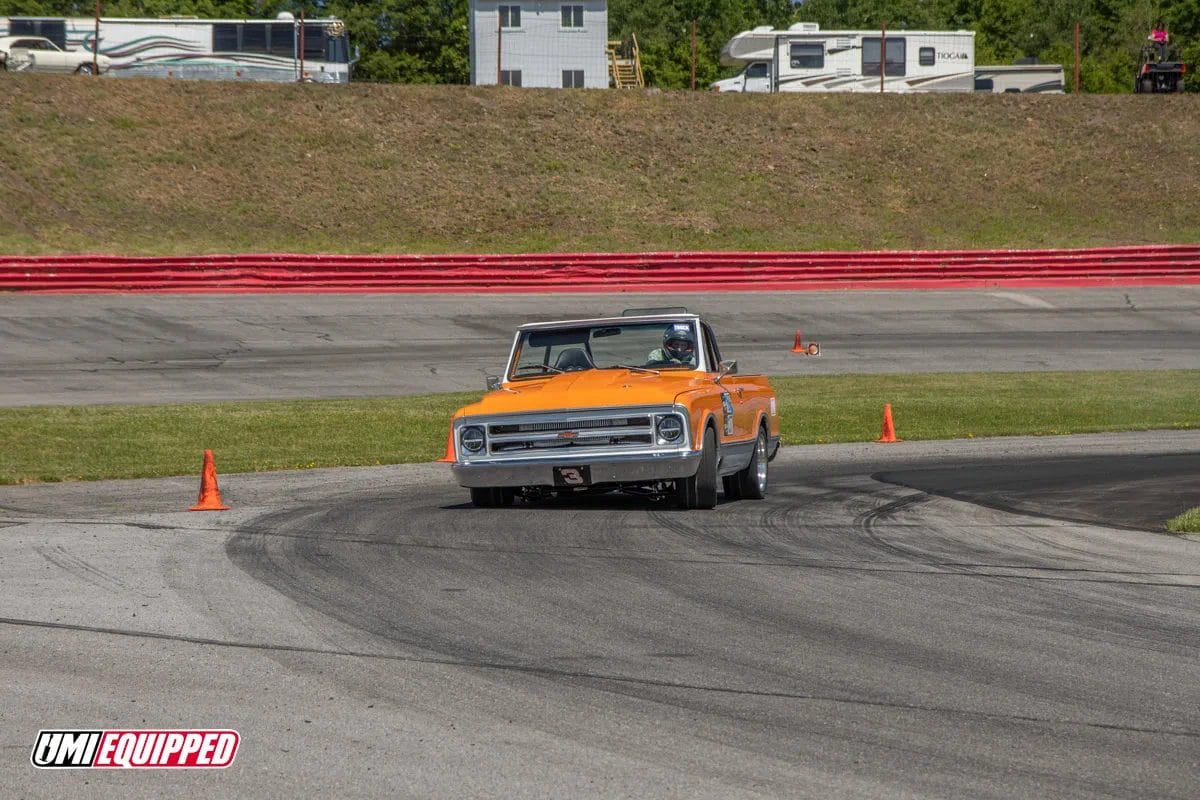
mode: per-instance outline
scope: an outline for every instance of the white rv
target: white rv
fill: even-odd
[[[272,20],[254,19],[205,20],[186,18],[142,19],[101,17],[99,25],[99,53],[111,60],[107,75],[167,77],[190,79],[281,81],[312,81],[322,83],[348,83],[351,61],[345,23],[335,18],[307,19],[303,25],[288,12]],[[44,36],[61,49],[93,51],[95,43],[95,18],[0,17],[0,36]]]
[[[975,90],[997,93],[1063,93],[1065,84],[1063,65],[1057,64],[1020,63],[1012,65],[982,66],[976,67]]]
[[[900,92],[969,92],[974,90],[974,31],[822,31],[816,23],[797,23],[782,31],[763,26],[735,35],[721,51],[721,64],[746,66],[740,75],[711,84],[712,89],[724,92],[880,92]]]

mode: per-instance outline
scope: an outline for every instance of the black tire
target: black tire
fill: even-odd
[[[718,444],[714,428],[707,427],[704,434],[701,459],[697,472],[694,476],[675,480],[679,507],[685,509],[713,509],[717,502],[717,482]]]
[[[79,66],[76,71],[76,74],[85,75],[93,75],[93,67],[91,63],[84,63]]]
[[[723,492],[726,501],[734,501],[742,499],[740,484],[737,475],[722,476]]]
[[[739,495],[741,498],[760,500],[765,498],[768,486],[769,455],[767,451],[769,443],[766,430],[760,427],[758,436],[756,440],[752,458],[746,468],[736,474]]]
[[[509,488],[488,487],[484,488],[470,488],[471,500],[474,506],[480,508],[491,508],[508,507],[512,505],[515,498],[515,491]]]

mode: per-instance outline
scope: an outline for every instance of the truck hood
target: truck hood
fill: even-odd
[[[672,404],[679,394],[693,388],[712,385],[712,379],[704,373],[693,371],[665,371],[658,375],[620,369],[605,369],[567,373],[544,379],[524,380],[506,384],[510,392],[503,389],[487,393],[479,402],[460,409],[456,416],[496,415],[531,412],[661,404]]]

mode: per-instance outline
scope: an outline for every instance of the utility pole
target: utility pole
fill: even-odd
[[[1074,94],[1080,93],[1080,24],[1076,22],[1074,28]]]
[[[501,70],[502,42],[502,36],[503,26],[499,6],[497,9],[498,14],[497,19],[497,65],[496,82],[498,86],[502,84]]]
[[[98,61],[98,55],[100,36],[101,0],[96,0],[95,7],[95,18],[93,48],[93,75],[99,76]]]
[[[697,52],[697,19],[693,17],[691,25],[691,90],[695,92],[696,88]]]
[[[304,59],[305,37],[305,10],[301,8],[300,13],[299,36],[299,45],[298,49],[299,61],[299,82],[304,83]]]
[[[884,93],[885,89],[886,46],[886,37],[887,25],[886,20],[882,24],[881,32],[880,51],[880,93]]]

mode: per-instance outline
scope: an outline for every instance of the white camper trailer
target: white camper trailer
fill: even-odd
[[[746,65],[741,74],[715,83],[710,87],[721,92],[878,92],[882,89],[887,92],[969,92],[974,90],[974,32],[968,31],[822,31],[816,23],[798,23],[783,31],[764,26],[735,35],[722,50],[721,63],[727,65]]]
[[[1063,65],[1054,64],[1042,64],[1034,62],[1010,65],[980,66],[976,68],[975,83],[975,90],[997,93],[1063,93],[1065,85]]]
[[[274,19],[205,20],[190,18],[143,19],[102,17],[99,22],[99,53],[111,60],[107,75],[223,80],[290,81],[304,80],[322,83],[348,83],[352,59],[345,24],[337,18],[309,18],[303,25],[286,11]],[[43,36],[62,49],[92,51],[95,46],[96,18],[36,17],[0,17],[0,35]]]

